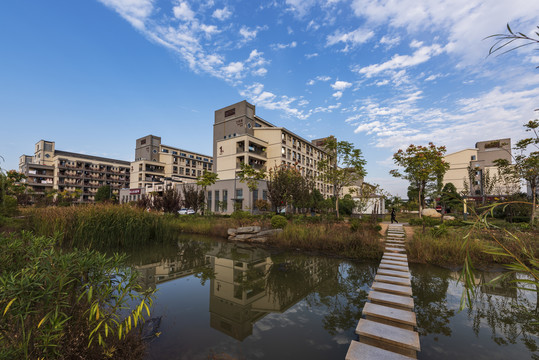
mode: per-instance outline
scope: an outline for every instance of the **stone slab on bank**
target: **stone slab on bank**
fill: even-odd
[[[358,324],[356,331],[357,335],[367,337],[401,347],[417,351],[420,351],[419,336],[417,332],[399,328],[394,326],[387,325],[364,319],[361,319]]]
[[[404,253],[406,250],[404,248],[400,248],[392,247],[389,246],[385,248],[385,251],[390,252],[400,253]]]
[[[373,346],[361,343],[353,340],[350,346],[346,355],[345,360],[368,360],[372,359],[383,360],[409,360],[410,358],[406,356],[389,351]]]

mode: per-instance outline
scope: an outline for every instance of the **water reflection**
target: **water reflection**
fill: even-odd
[[[313,359],[344,358],[350,341],[358,337],[353,333],[377,269],[377,263],[354,263],[322,257],[273,253],[266,250],[246,245],[226,243],[199,238],[189,238],[169,247],[147,248],[131,255],[132,263],[142,272],[141,285],[147,288],[160,287],[154,313],[164,316],[162,335],[152,346],[151,352],[155,358],[173,358],[206,359],[217,353],[236,358],[308,358]],[[472,308],[458,313],[462,285],[458,281],[459,273],[432,266],[411,265],[413,291],[422,350],[419,354],[419,359],[433,359],[475,358],[480,359],[529,358],[538,359],[539,320],[536,294],[515,289],[511,281],[519,278],[509,278],[495,285],[488,284],[498,273],[478,273],[476,280],[479,289]]]

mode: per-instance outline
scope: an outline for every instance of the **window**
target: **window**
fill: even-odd
[[[248,123],[247,126],[250,130],[252,126],[251,123]]]
[[[184,174],[184,169],[185,168],[181,167],[179,169],[179,174],[182,175]]]
[[[240,189],[236,189],[236,199],[243,199],[243,189],[239,188]]]
[[[224,116],[227,117],[234,115],[235,115],[235,108],[231,108],[233,109],[230,109],[226,111],[225,112]]]
[[[471,158],[472,161],[476,160],[476,155],[472,155]]]
[[[207,196],[207,209],[211,211],[212,197],[212,191],[208,191]]]
[[[169,150],[168,149],[164,149],[163,147],[162,152],[165,153],[169,153]]]
[[[262,193],[262,199],[266,201],[267,201],[267,190],[263,190]]]
[[[286,157],[286,148],[284,147],[282,147],[282,156],[285,157]]]
[[[215,190],[215,195],[214,210],[215,212],[219,212],[219,190]]]
[[[142,145],[146,144],[146,139],[142,139],[140,142],[140,145]]]
[[[178,167],[177,166],[173,166],[173,173],[178,173]]]
[[[176,151],[172,151],[173,156],[174,155],[177,155],[179,153]]]
[[[155,149],[153,149],[153,153],[156,154],[157,152],[157,150]]]
[[[186,157],[186,154],[184,153],[180,153],[180,156]]]
[[[194,158],[194,156],[193,155],[189,155],[189,158]]]
[[[225,211],[226,213],[227,209],[228,192],[227,190],[223,190],[223,196],[222,205],[223,211]]]
[[[256,203],[256,202],[258,199],[258,190],[253,190],[252,193],[253,198],[252,201],[253,207],[256,211],[257,210]]]

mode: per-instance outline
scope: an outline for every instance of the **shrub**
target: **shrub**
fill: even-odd
[[[376,225],[375,227],[374,225],[374,230],[379,232],[379,231],[383,230],[382,229],[381,225]]]
[[[279,215],[274,215],[271,219],[271,224],[272,228],[281,228],[281,229],[285,228],[288,223],[287,219],[283,216]]]
[[[352,232],[356,232],[362,228],[362,225],[359,219],[352,219],[350,222],[350,229]]]
[[[250,218],[250,216],[249,212],[241,210],[235,210],[231,215],[230,217],[233,219],[237,220],[241,220]]]
[[[142,352],[140,337],[138,343],[132,343],[133,336],[126,337],[132,329],[144,321],[143,310],[148,316],[154,291],[143,292],[137,282],[138,274],[129,267],[124,266],[125,256],[116,255],[108,256],[89,250],[60,251],[56,249],[57,237],[37,237],[25,232],[17,236],[0,236],[0,306],[2,313],[0,320],[0,358],[24,358],[29,359],[48,358],[77,358],[96,359],[113,357],[118,358],[142,358]],[[135,309],[130,309],[129,304],[134,304]]]
[[[419,226],[432,227],[438,225],[440,225],[440,219],[424,216],[421,218],[413,218],[409,220],[409,224],[415,226]]]

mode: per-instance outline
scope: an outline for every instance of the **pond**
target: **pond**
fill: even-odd
[[[146,247],[130,254],[131,263],[141,272],[142,287],[159,289],[151,316],[162,316],[159,337],[150,343],[148,359],[344,359],[351,340],[358,340],[354,332],[377,269],[378,262],[361,262],[292,253],[277,253],[244,244],[235,244],[194,236],[185,236],[174,245]],[[471,309],[458,312],[463,285],[458,281],[459,273],[437,267],[410,264],[413,291],[422,351],[418,355],[418,359],[539,359],[539,331],[536,292],[516,290],[508,281],[491,287],[485,283],[500,274],[487,272],[477,274],[478,292]]]

